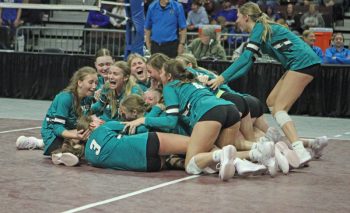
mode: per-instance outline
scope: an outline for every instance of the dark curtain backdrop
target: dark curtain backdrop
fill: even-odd
[[[70,78],[75,71],[83,66],[94,66],[94,61],[93,57],[74,55],[40,54],[36,54],[5,52],[0,52],[0,97],[32,99],[52,100],[54,96],[68,84]],[[291,114],[306,114],[316,116],[350,117],[350,66],[334,65],[323,65],[314,80],[305,90],[300,99],[296,102],[291,110]],[[270,63],[260,63],[254,65],[252,70],[245,76],[228,84],[234,89],[239,92],[252,94],[257,97],[264,103],[269,93],[285,71],[281,65]],[[220,73],[226,69],[231,63],[225,62],[199,61],[199,65],[213,71]]]

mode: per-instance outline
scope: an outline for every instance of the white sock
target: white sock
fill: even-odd
[[[220,162],[222,150],[218,150],[214,151],[212,155],[213,161],[217,163],[218,162]]]
[[[292,143],[293,150],[301,149],[305,149],[304,148],[303,142],[299,140],[300,141],[296,141]]]
[[[190,174],[196,175],[202,173],[202,169],[200,169],[197,165],[195,161],[195,159],[193,156],[192,158],[186,167],[186,171],[189,175]]]

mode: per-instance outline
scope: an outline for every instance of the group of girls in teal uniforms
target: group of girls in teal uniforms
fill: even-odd
[[[220,163],[219,176],[222,180],[229,180],[242,164],[254,172],[268,168],[271,175],[275,176],[277,164],[282,167],[296,160],[285,157],[281,151],[284,162],[277,162],[275,156],[276,150],[273,142],[263,141],[256,143],[236,143],[236,137],[239,132],[241,121],[241,114],[246,115],[250,113],[249,108],[255,104],[257,108],[261,106],[245,96],[236,93],[222,83],[238,78],[251,67],[254,54],[261,50],[277,58],[289,70],[273,90],[267,101],[274,116],[291,142],[301,162],[305,163],[309,160],[304,151],[304,147],[297,136],[292,122],[287,112],[304,88],[312,79],[319,64],[318,57],[299,39],[280,25],[268,21],[257,5],[253,3],[245,3],[239,10],[237,23],[244,31],[251,32],[249,43],[239,59],[218,77],[206,72],[185,67],[182,60],[168,59],[160,54],[151,57],[146,66],[145,60],[134,54],[127,63],[121,61],[109,64],[110,58],[106,55],[103,62],[96,61],[95,66],[100,68],[100,83],[105,82],[93,104],[92,97],[97,87],[97,73],[91,68],[84,68],[88,74],[73,78],[69,87],[55,98],[44,121],[42,133],[45,144],[45,154],[49,154],[58,145],[52,145],[56,138],[70,138],[78,140],[88,140],[85,150],[86,158],[93,166],[140,171],[158,171],[161,167],[160,156],[173,153],[178,154],[186,153],[185,169],[188,174],[199,174],[210,170],[215,163]],[[162,86],[165,114],[150,114],[142,117],[136,116],[134,111],[120,107],[120,102],[130,94],[142,94],[143,90],[134,81],[131,73],[145,86],[150,86],[149,81],[144,81],[146,67],[150,76]],[[101,118],[107,122],[100,126],[91,121],[85,129],[78,131],[75,127],[77,116],[91,113],[102,114]],[[187,127],[189,137],[167,133],[151,132],[128,135],[128,132],[137,132],[137,127],[143,124],[146,130],[167,128],[170,132],[176,132],[176,127],[181,123]],[[257,161],[267,167],[261,167],[240,161],[238,157]],[[133,113],[136,120],[122,123],[113,120],[130,118]],[[209,77],[205,81],[200,81],[204,74]],[[246,151],[238,154],[236,148]],[[203,83],[210,84],[212,91],[207,87]],[[225,97],[225,93],[228,101],[215,96]],[[237,101],[229,99],[233,94]],[[255,113],[257,118],[262,117],[260,113]],[[301,58],[300,51],[305,52]],[[83,71],[78,70],[75,75]]]

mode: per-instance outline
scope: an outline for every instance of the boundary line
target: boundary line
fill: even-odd
[[[3,131],[1,131],[0,134],[7,133],[15,132],[22,131],[30,130],[35,129],[39,129],[42,127],[40,126],[36,127],[28,128],[18,129]]]
[[[72,213],[84,210],[95,207],[101,205],[107,204],[112,202],[124,199],[130,197],[140,194],[150,191],[167,186],[178,183],[184,181],[196,178],[200,176],[201,175],[193,175],[191,176],[164,183],[150,187],[136,191],[122,195],[112,198],[98,202],[93,203],[89,204],[79,207],[69,210],[62,212],[65,213]]]

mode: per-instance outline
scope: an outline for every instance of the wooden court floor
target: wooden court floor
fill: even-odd
[[[153,173],[130,172],[96,168],[90,166],[84,163],[76,167],[69,167],[53,165],[49,158],[44,157],[41,150],[16,150],[15,143],[18,136],[23,135],[40,137],[40,121],[5,119],[0,119],[0,142],[1,146],[0,155],[1,166],[0,175],[0,212],[126,212],[158,212],[162,213],[181,212],[294,212],[323,212],[350,213],[350,141],[340,140],[331,140],[321,159],[310,163],[309,167],[292,171],[289,175],[279,174],[275,179],[265,175],[245,178],[236,177],[227,182],[221,182],[216,175],[190,176],[183,171],[164,171]]]

